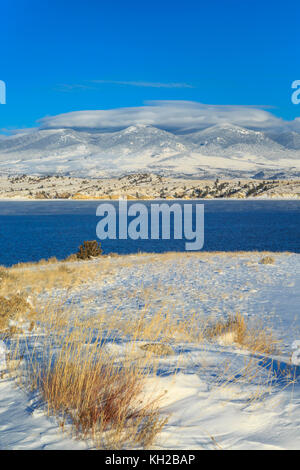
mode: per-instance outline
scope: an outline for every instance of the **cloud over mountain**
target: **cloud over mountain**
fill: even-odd
[[[193,102],[155,101],[139,107],[73,112],[45,118],[40,121],[40,127],[0,138],[0,173],[61,174],[88,176],[107,176],[124,174],[129,172],[146,171],[183,176],[210,178],[215,177],[253,177],[258,174],[269,178],[288,177],[300,177],[300,119],[288,122],[277,117],[267,110],[260,107],[207,105]]]
[[[283,131],[292,130],[300,133],[300,118],[293,121],[284,121],[262,107],[227,105],[210,105],[186,101],[151,101],[140,107],[131,107],[103,110],[93,110],[79,111],[45,117],[39,121],[41,128],[92,128],[100,130],[116,130],[139,124],[150,125],[167,130],[183,132],[189,130],[200,130],[214,125],[231,124],[258,130],[273,130]]]

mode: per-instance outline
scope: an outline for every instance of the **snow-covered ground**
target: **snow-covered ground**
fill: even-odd
[[[54,418],[50,418],[46,416],[43,410],[37,410],[32,407],[31,401],[25,393],[16,387],[13,380],[5,379],[0,381],[0,450],[56,450],[69,449],[78,450],[87,448],[87,443],[73,439],[69,428],[63,435]]]
[[[271,328],[281,344],[279,354],[272,358],[252,354],[232,343],[225,346],[221,341],[195,343],[172,337],[165,338],[173,349],[174,355],[158,358],[161,376],[148,378],[148,393],[164,392],[160,411],[170,419],[157,439],[155,447],[161,449],[300,449],[300,367],[291,364],[293,342],[300,339],[300,254],[273,254],[274,264],[261,264],[262,253],[206,253],[196,254],[176,253],[162,255],[151,254],[114,257],[110,258],[108,273],[101,276],[103,269],[101,260],[91,261],[100,270],[91,283],[72,289],[68,295],[69,300],[79,313],[82,308],[92,317],[102,313],[119,315],[120,320],[146,311],[149,317],[158,311],[167,312],[179,318],[187,318],[195,314],[204,319],[208,317],[222,318],[238,312],[245,316],[250,324],[259,322],[262,328]],[[73,440],[66,431],[63,435],[54,418],[45,417],[42,410],[33,406],[30,397],[14,387],[13,382],[7,378],[0,380],[0,449],[86,448],[89,444]],[[115,342],[112,348],[122,354],[123,343]],[[249,360],[252,368],[249,374]],[[172,373],[178,367],[177,374]]]

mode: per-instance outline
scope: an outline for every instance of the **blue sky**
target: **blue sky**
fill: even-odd
[[[7,105],[0,105],[0,129],[16,129],[36,126],[37,120],[49,116],[83,110],[101,110],[126,107],[138,107],[151,100],[184,100],[216,105],[235,105],[268,106],[270,112],[288,121],[300,116],[300,107],[291,103],[291,83],[300,78],[299,59],[300,30],[299,25],[300,2],[288,0],[284,2],[216,0],[203,2],[190,0],[116,1],[111,0],[61,1],[11,0],[5,4],[1,1],[0,58],[0,80],[5,80],[7,87]]]

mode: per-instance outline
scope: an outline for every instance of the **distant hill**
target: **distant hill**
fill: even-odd
[[[58,174],[76,176],[113,176],[140,171],[149,171],[165,175],[200,177],[251,177],[258,175],[263,178],[300,176],[300,134],[293,132],[267,134],[269,133],[252,130],[230,124],[224,124],[189,133],[177,134],[148,125],[131,126],[123,130],[112,132],[100,132],[96,130],[60,129],[44,129],[0,138],[0,174]]]

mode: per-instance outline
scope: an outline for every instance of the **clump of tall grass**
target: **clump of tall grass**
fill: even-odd
[[[145,383],[145,376],[135,367],[126,367],[115,364],[111,361],[100,361],[93,363],[89,361],[83,365],[78,362],[69,362],[66,357],[62,356],[50,367],[42,369],[37,382],[39,392],[47,404],[49,414],[53,414],[71,420],[78,436],[93,438],[99,447],[121,448],[125,446],[136,445],[147,447],[152,444],[153,440],[164,424],[165,420],[160,417],[158,407],[158,400],[143,400],[142,396]]]
[[[275,258],[271,256],[266,256],[260,259],[260,264],[274,264],[275,262]]]
[[[238,313],[230,316],[225,320],[219,320],[207,328],[205,332],[206,337],[211,340],[220,340],[226,344],[234,343],[254,353],[269,354],[274,354],[278,348],[278,342],[273,336],[272,332],[259,326],[259,325],[250,327],[242,314]]]
[[[0,296],[0,332],[6,330],[9,326],[10,321],[16,320],[23,314],[31,310],[31,307],[27,300],[24,296],[18,294],[12,296],[8,298]]]
[[[136,354],[136,349],[132,341],[128,341],[122,355],[111,353],[107,345],[114,345],[116,340],[114,331],[109,323],[103,328],[94,328],[91,321],[75,318],[71,323],[72,306],[68,312],[65,306],[49,303],[45,311],[37,314],[36,319],[40,333],[31,339],[16,339],[8,363],[11,374],[24,389],[35,393],[44,404],[48,414],[57,418],[58,422],[68,423],[78,438],[91,438],[98,448],[123,448],[136,447],[147,448],[151,445],[166,422],[166,418],[161,415],[159,409],[161,395],[148,394],[146,383],[150,375],[155,374],[155,365],[151,355]]]

